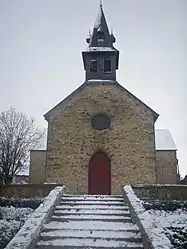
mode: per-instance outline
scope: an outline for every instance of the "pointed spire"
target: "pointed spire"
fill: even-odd
[[[102,3],[102,1],[100,1],[100,6],[96,21],[92,32],[86,39],[86,41],[89,45],[89,47],[109,47],[113,48],[113,45],[111,44],[115,43],[115,38],[113,34],[110,34],[107,23],[104,13]]]
[[[94,28],[96,31],[100,31],[107,32],[109,34],[108,26],[106,20],[103,9],[102,4],[102,0],[100,3],[100,7],[99,12],[97,16],[96,22],[95,23]]]

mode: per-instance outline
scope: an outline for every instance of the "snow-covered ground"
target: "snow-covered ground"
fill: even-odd
[[[48,196],[43,199],[40,199],[40,203],[38,203],[39,198],[35,199],[24,199],[26,200],[21,199],[17,200],[21,206],[23,208],[25,204],[27,208],[33,206],[31,207],[35,206],[36,209],[34,213],[33,211],[31,209],[28,215],[27,210],[23,219],[26,220],[25,223],[22,228],[21,228],[10,242],[6,248],[20,248],[18,249],[25,248],[30,248],[31,245],[34,239],[38,237],[43,225],[47,221],[57,202],[61,202],[60,201],[64,192],[64,186],[62,187],[55,187],[48,195]],[[19,207],[16,202],[14,207]],[[29,220],[30,213],[32,215],[31,216]],[[39,204],[37,208],[36,204]],[[30,204],[30,206],[27,205]]]
[[[170,240],[173,247],[173,248],[180,249],[187,249],[187,210],[186,205],[185,203],[181,203],[181,208],[179,208],[180,204],[175,202],[170,202],[170,204],[166,203],[160,203],[160,205],[159,206],[157,201],[156,205],[154,204],[143,203],[146,204],[145,206],[149,207],[147,211],[145,211],[152,215],[151,216],[154,221],[158,226],[162,226],[163,230],[164,230],[166,235]],[[167,210],[166,206],[170,206],[170,209],[173,209],[171,210]],[[152,204],[152,208],[151,210],[151,206]]]
[[[6,245],[18,231],[23,225],[26,219],[28,219],[31,214],[34,210],[30,208],[16,208],[12,206],[10,207],[0,207],[0,249],[6,248],[5,247]]]
[[[32,199],[26,199],[0,198],[0,249],[4,249],[8,243],[15,235],[24,224],[25,222],[31,215],[34,211],[40,204],[40,203],[44,200],[40,198]]]

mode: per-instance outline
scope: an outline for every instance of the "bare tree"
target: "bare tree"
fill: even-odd
[[[27,165],[29,154],[30,149],[36,148],[39,144],[43,136],[43,134],[36,125],[33,119],[29,119],[25,114],[18,112],[13,108],[11,108],[8,110],[0,113],[0,170],[1,178],[3,175],[3,183],[5,184],[10,183],[15,175],[22,169]]]

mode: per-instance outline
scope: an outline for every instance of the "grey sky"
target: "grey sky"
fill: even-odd
[[[99,0],[19,0],[0,0],[0,112],[12,106],[35,118],[40,126],[46,127],[46,123],[42,115],[84,82],[84,72],[82,63],[81,52],[86,46],[85,40],[89,29],[93,27],[99,7]],[[187,173],[187,133],[185,127],[187,127],[187,85],[186,86],[187,76],[185,68],[186,60],[186,48],[185,43],[186,39],[187,7],[187,0],[103,0],[105,14],[110,28],[112,28],[117,39],[116,48],[120,50],[120,69],[117,75],[117,81],[161,115],[156,123],[156,128],[169,128],[177,146],[180,169],[183,176]]]

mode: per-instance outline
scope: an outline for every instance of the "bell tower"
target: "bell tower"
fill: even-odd
[[[115,37],[112,32],[110,34],[104,13],[103,8],[101,3],[100,8],[93,30],[89,34],[86,40],[88,44],[87,50],[82,52],[83,61],[84,67],[86,74],[86,80],[107,80],[116,81],[116,70],[118,69],[119,59],[119,50],[115,49],[113,45],[116,41]]]

